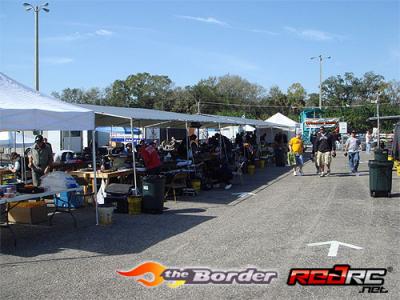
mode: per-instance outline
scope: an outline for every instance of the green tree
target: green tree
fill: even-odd
[[[306,98],[307,94],[303,86],[299,83],[294,83],[288,88],[287,93],[287,98],[288,102],[291,107],[291,109],[290,113],[298,115],[302,109],[305,105]]]
[[[53,96],[62,100],[63,101],[71,103],[77,103],[77,104],[81,103],[85,103],[84,100],[84,92],[82,89],[76,88],[67,88],[63,90],[62,91],[61,93],[53,92],[52,95]]]
[[[319,105],[319,94],[317,93],[310,93],[307,98],[306,100],[306,104],[304,104],[308,107],[318,107]]]
[[[106,96],[106,105],[113,106],[119,106],[128,107],[131,101],[130,100],[129,88],[127,86],[124,80],[115,80],[111,87],[107,88],[106,91],[107,95]]]
[[[161,75],[152,75],[148,73],[140,73],[128,76],[125,82],[126,86],[129,91],[130,106],[135,106],[145,108],[151,108],[164,109],[164,104],[167,99],[168,94],[171,92],[172,85],[172,81],[167,76]]]

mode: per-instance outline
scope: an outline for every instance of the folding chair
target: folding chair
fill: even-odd
[[[167,183],[165,186],[167,189],[167,191],[165,195],[165,199],[167,196],[172,188],[175,204],[177,200],[176,195],[176,189],[182,189],[187,187],[186,180],[187,182],[187,174],[185,173],[176,173],[172,179],[171,183]]]

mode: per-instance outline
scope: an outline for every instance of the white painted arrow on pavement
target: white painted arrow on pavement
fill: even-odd
[[[312,243],[306,245],[309,246],[313,246],[330,245],[328,256],[336,256],[340,245],[343,246],[345,246],[353,249],[360,250],[364,248],[357,246],[341,242],[337,241],[326,241],[328,242],[324,242]]]
[[[232,193],[232,195],[235,195],[239,197],[240,198],[246,197],[248,195],[252,195],[252,196],[256,195],[256,194],[249,192],[243,192],[241,193]]]

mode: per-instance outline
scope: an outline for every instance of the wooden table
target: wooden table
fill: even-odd
[[[126,169],[109,172],[105,172],[97,171],[96,174],[96,178],[105,180],[106,186],[108,183],[109,179],[118,177],[122,177],[134,174],[134,172],[133,168],[129,169]],[[87,182],[92,181],[92,187],[96,184],[94,181],[94,172],[92,171],[81,171],[77,170],[79,171],[73,171],[69,172],[70,175],[85,179]],[[84,192],[86,195],[87,191],[87,186],[85,186],[84,188]]]

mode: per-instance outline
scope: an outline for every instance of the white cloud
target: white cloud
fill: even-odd
[[[98,30],[95,33],[100,36],[109,36],[113,35],[113,32],[108,30],[102,29]]]
[[[186,16],[182,15],[180,16],[176,16],[179,18],[196,21],[206,23],[213,24],[221,26],[228,27],[229,25],[228,23],[224,22],[213,17],[202,17]]]
[[[288,32],[294,34],[298,37],[303,39],[317,41],[324,41],[341,40],[345,37],[344,36],[327,32],[322,31],[313,29],[298,29],[293,27],[287,26],[283,28]]]
[[[251,32],[256,33],[260,33],[270,35],[278,35],[278,33],[276,32],[266,30],[260,29],[250,29]]]
[[[46,57],[42,59],[42,62],[47,64],[54,65],[59,65],[72,63],[74,60],[72,58],[64,57]]]
[[[59,36],[47,37],[43,38],[43,41],[52,42],[71,42],[79,40],[83,40],[91,38],[98,36],[100,37],[111,36],[114,34],[113,32],[105,29],[100,29],[93,32],[88,32],[84,33],[76,32],[72,34],[70,34]]]

